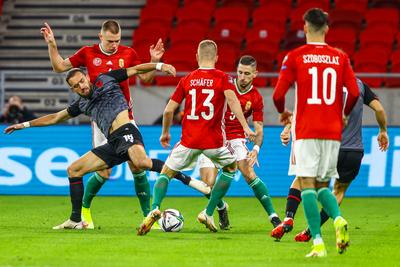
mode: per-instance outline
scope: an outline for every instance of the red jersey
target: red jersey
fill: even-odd
[[[171,98],[175,102],[180,103],[185,100],[184,112],[182,122],[182,129],[181,144],[186,147],[194,149],[210,149],[223,147],[225,140],[224,125],[223,120],[226,109],[226,104],[224,92],[227,90],[235,90],[232,78],[220,70],[205,68],[199,68],[181,79]]]
[[[350,64],[348,56],[344,53],[323,43],[310,43],[289,52],[283,61],[278,80],[273,96],[274,103],[280,113],[284,111],[285,99],[285,95],[291,85],[295,82],[296,95],[294,115],[292,121],[292,127],[294,127],[295,139],[314,139],[341,140],[343,107],[344,103],[343,94],[343,86],[348,88],[348,98],[344,112],[347,116],[350,113],[359,96],[359,92],[355,76]]]
[[[135,50],[129,47],[120,45],[117,51],[113,54],[108,54],[102,51],[99,45],[100,44],[96,44],[92,46],[84,46],[73,55],[69,59],[73,67],[79,67],[83,66],[86,67],[91,81],[93,82],[100,74],[108,72],[112,70],[131,67],[137,65],[141,63]],[[129,82],[130,81],[126,80],[122,82],[121,81],[120,85],[130,110],[129,113],[130,119],[133,119],[132,104],[129,87]]]
[[[235,86],[236,88],[235,93],[238,98],[244,115],[247,120],[253,114],[253,121],[263,121],[263,109],[264,105],[263,102],[263,98],[256,88],[252,85],[247,91],[243,92],[239,91],[236,80],[235,81]],[[226,136],[228,140],[239,138],[245,138],[243,128],[239,121],[230,109],[229,106],[225,115]]]

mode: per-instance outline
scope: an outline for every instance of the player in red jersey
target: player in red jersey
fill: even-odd
[[[218,203],[226,193],[236,170],[236,158],[229,148],[225,146],[225,138],[223,121],[225,112],[226,102],[240,122],[244,132],[252,141],[255,135],[249,127],[243,114],[238,100],[234,92],[233,79],[223,72],[214,68],[217,60],[217,44],[210,40],[204,40],[199,43],[196,57],[198,62],[199,68],[181,79],[177,87],[165,109],[164,113],[162,134],[160,138],[161,146],[170,147],[170,128],[174,111],[179,107],[180,103],[185,100],[184,114],[183,116],[181,141],[176,144],[166,161],[161,174],[154,185],[152,210],[138,229],[138,235],[143,235],[150,231],[152,225],[160,216],[160,205],[166,194],[169,182],[175,173],[188,167],[197,162],[198,156],[203,153],[207,156],[219,167],[223,170],[212,190],[210,199],[206,209],[198,215],[198,221],[204,224],[213,232],[217,231],[212,215]]]
[[[341,216],[339,206],[332,192],[328,189],[330,178],[339,176],[336,169],[343,125],[343,112],[344,100],[342,87],[348,87],[348,96],[344,111],[345,116],[349,115],[359,96],[359,92],[356,80],[347,55],[341,51],[329,46],[325,42],[325,36],[328,30],[328,14],[317,8],[313,8],[307,11],[304,16],[305,24],[304,29],[306,36],[307,44],[288,53],[283,62],[278,81],[273,96],[273,101],[280,115],[281,122],[287,124],[292,113],[285,109],[285,95],[292,84],[296,82],[296,99],[292,122],[294,137],[294,155],[296,162],[296,175],[300,181],[302,191],[301,195],[306,218],[313,238],[313,249],[306,257],[326,257],[326,250],[321,235],[319,210],[317,200],[321,203],[324,209],[330,217],[334,219],[334,225],[336,229],[336,241],[338,253],[343,253],[349,244],[348,227],[347,221]]]
[[[272,202],[265,184],[256,174],[253,167],[257,159],[263,140],[263,110],[264,106],[263,97],[253,85],[253,80],[257,75],[257,61],[251,56],[244,56],[240,58],[237,68],[237,79],[235,79],[235,92],[240,102],[246,120],[251,116],[253,117],[254,127],[256,135],[253,148],[250,152],[246,145],[246,140],[242,125],[229,108],[225,114],[225,128],[227,139],[230,145],[234,150],[237,160],[238,168],[269,216],[269,218],[274,227],[280,224],[281,222],[273,207]],[[212,161],[202,154],[199,160],[200,175],[203,181],[212,186],[214,183],[218,171]],[[217,205],[219,216],[219,225],[221,229],[229,229],[229,222],[227,210],[227,204],[222,201]]]
[[[59,72],[64,72],[76,67],[86,67],[91,81],[94,81],[101,73],[105,73],[113,70],[135,66],[141,63],[135,50],[126,46],[120,45],[121,35],[121,29],[119,23],[114,20],[107,20],[102,25],[101,31],[99,34],[100,43],[89,46],[84,46],[69,58],[63,59],[58,52],[57,45],[52,30],[46,22],[41,32],[48,45],[50,59],[54,71]],[[90,211],[90,206],[93,198],[101,188],[112,172],[110,168],[109,170],[100,171],[91,176],[88,180],[83,200],[82,214],[90,229],[94,228],[93,222]],[[135,188],[144,217],[150,210],[150,187],[145,172],[138,171],[128,162],[134,178]],[[151,57],[151,62],[155,63],[159,62],[164,52],[163,42],[160,38],[156,45],[150,46],[149,50]],[[131,99],[128,80],[124,80],[120,85],[129,107],[129,116],[135,127],[137,127],[133,116]],[[93,138],[93,148],[106,144],[107,140],[94,122],[92,122]],[[177,178],[193,187],[198,189],[202,189],[202,183],[180,173],[174,178]],[[151,171],[160,172],[164,162],[157,159],[152,159],[152,166]],[[155,71],[150,72],[137,75],[142,81],[147,82],[151,81],[155,75]],[[209,191],[209,188],[204,188],[205,192]]]

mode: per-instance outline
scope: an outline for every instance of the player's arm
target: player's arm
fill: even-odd
[[[156,70],[156,69],[168,74],[171,75],[175,76],[176,72],[175,68],[172,65],[160,63],[143,63],[145,64],[140,64],[135,66],[124,69],[113,70],[104,74],[113,77],[117,82],[121,82],[127,79],[132,76],[137,75],[140,73],[144,73],[150,71]]]
[[[69,113],[67,109],[65,109],[55,113],[46,115],[30,121],[28,121],[21,123],[15,124],[8,127],[4,130],[4,133],[9,134],[10,134],[16,130],[21,130],[30,127],[38,127],[52,125],[60,123],[65,121],[71,118],[72,117]]]
[[[261,121],[254,121],[254,125],[255,137],[253,149],[248,154],[248,158],[247,156],[248,164],[251,166],[255,166],[253,165],[257,162],[258,154],[259,156],[259,151],[262,145],[263,141],[263,122]]]
[[[359,95],[359,90],[354,72],[353,71],[350,64],[350,61],[346,54],[343,72],[343,82],[345,86],[347,89],[347,94],[348,92],[347,98],[344,109],[344,116],[348,116],[351,112],[358,99]]]
[[[170,141],[171,137],[170,132],[170,128],[173,122],[173,118],[175,110],[179,108],[179,103],[171,99],[168,103],[163,113],[162,129],[162,133],[160,138],[160,142],[161,144],[164,148],[169,147],[170,147]]]
[[[251,142],[253,142],[255,138],[255,134],[250,128],[243,114],[242,109],[240,105],[240,103],[236,95],[233,90],[225,90],[224,93],[228,104],[231,110],[239,121],[244,131]]]
[[[163,43],[161,38],[160,37],[158,41],[155,46],[154,44],[150,46],[150,50],[149,50],[151,58],[151,63],[159,63],[165,51]],[[151,83],[154,78],[156,72],[155,71],[151,71],[146,73],[140,74],[138,74],[139,79],[144,82],[147,83]]]
[[[273,101],[276,108],[280,116],[279,120],[283,125],[287,125],[290,121],[290,117],[293,116],[291,112],[285,109],[285,96],[288,91],[290,87],[293,83],[295,75],[293,69],[290,55],[287,55],[284,59],[282,65],[279,75],[277,83],[273,93]]]
[[[374,109],[375,116],[379,126],[379,133],[377,138],[379,146],[381,151],[385,151],[388,149],[389,145],[389,138],[387,132],[387,117],[384,108],[376,95],[369,87],[369,86],[363,83],[364,89],[364,104],[368,105],[373,111]]]
[[[58,50],[55,38],[51,28],[48,23],[44,23],[44,27],[42,27],[40,31],[48,45],[48,48],[50,60],[54,71],[58,73],[64,72],[71,69],[73,67],[69,59],[63,59],[59,53]]]

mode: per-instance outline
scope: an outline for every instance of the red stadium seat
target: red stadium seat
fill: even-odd
[[[271,72],[273,71],[274,61],[274,54],[270,53],[270,51],[260,48],[262,49],[247,49],[241,53],[243,54],[241,55],[250,55],[254,57],[256,59],[257,63],[257,70],[260,72]],[[268,85],[270,81],[270,79],[265,77],[257,77],[254,81],[253,83],[255,86],[264,87]]]
[[[195,70],[197,67],[197,65],[193,65],[192,62],[191,62],[184,60],[178,59],[174,59],[176,60],[168,61],[168,63],[173,65],[176,68],[177,72],[187,72]],[[179,82],[182,77],[180,76],[176,77],[168,76],[158,76],[154,79],[156,80],[156,85],[161,86],[177,86]]]
[[[234,50],[239,49],[241,48],[244,32],[242,31],[246,29],[240,29],[240,30],[235,27],[230,28],[226,28],[222,27],[223,28],[216,28],[211,31],[208,35],[208,38],[214,40],[218,45],[222,44],[226,45],[230,45]]]
[[[194,25],[187,25],[183,24],[172,30],[169,36],[170,42],[170,46],[173,47],[185,44],[188,46],[193,46],[193,45],[197,47],[198,43],[206,37],[208,29],[208,27],[199,26],[198,28],[192,26]]]
[[[165,0],[147,0],[146,7],[153,6],[161,5],[165,5]],[[174,6],[178,7],[179,5],[180,0],[168,0],[168,5]]]
[[[395,73],[400,74],[400,49],[396,50],[391,56],[391,73]],[[385,83],[387,87],[395,87],[400,88],[400,78],[386,78],[386,82]]]
[[[272,27],[270,28],[249,29],[246,33],[246,45],[247,49],[257,49],[262,47],[265,49],[273,53],[278,52],[280,43],[283,37],[283,32],[281,31],[276,30]]]
[[[298,47],[305,44],[306,43],[304,31],[302,30],[295,30],[288,32],[284,40],[285,40],[284,48],[287,50],[290,50]]]
[[[327,12],[329,12],[330,8],[330,0],[297,0],[297,8],[308,10],[310,8],[320,8]]]
[[[259,0],[259,5],[260,7],[264,7],[266,5],[274,4],[278,4],[283,6],[288,9],[291,9],[292,5],[292,0]]]
[[[287,50],[281,50],[277,55],[275,59],[276,64],[275,71],[278,72],[280,71],[283,61],[288,52]],[[275,86],[277,82],[278,78],[271,78],[271,86],[275,87]]]
[[[346,28],[340,27],[338,28],[333,28],[329,30],[327,35],[326,38],[326,42],[331,46],[336,47],[343,50],[344,51],[348,54],[350,58],[354,55],[356,47],[357,33],[353,28]]]
[[[222,0],[221,5],[221,6],[226,7],[235,7],[250,8],[254,7],[254,0]]]
[[[210,6],[204,5],[193,4],[193,5],[183,7],[183,8],[178,9],[177,14],[177,24],[180,25],[194,22],[199,24],[203,24],[208,30],[214,8]]]
[[[371,29],[367,27],[365,31],[363,31],[360,35],[360,49],[369,49],[367,48],[376,49],[383,49],[391,52],[392,51],[395,38],[395,32],[393,32],[393,29],[387,28],[371,28]]]
[[[400,0],[372,0],[371,2],[371,6],[375,8],[378,7],[389,7],[398,8],[400,5]]]
[[[140,19],[140,24],[143,24],[149,22],[157,21],[162,22],[165,24],[170,25],[175,15],[176,11],[176,7],[166,4],[154,6],[149,7],[145,7],[141,10]]]
[[[375,73],[383,73],[387,72],[387,64],[389,57],[389,53],[380,50],[372,49],[365,49],[357,52],[354,56],[354,68],[356,72]],[[384,81],[384,78],[365,78],[362,80],[372,87],[381,87]]]
[[[352,11],[359,13],[362,17],[364,15],[368,7],[368,0],[336,0],[335,3],[335,11],[349,10]]]
[[[347,27],[352,28],[358,32],[359,32],[360,29],[362,24],[363,16],[361,13],[355,10],[338,10],[336,9],[331,12],[330,17],[331,22],[332,20],[331,26],[332,28],[339,27]]]
[[[366,24],[367,24],[367,28],[371,27],[382,28],[390,28],[394,31],[398,31],[399,19],[399,9],[397,8],[375,8],[368,10],[365,16]]]
[[[216,6],[217,0],[206,0],[208,1],[200,0],[184,0],[184,6],[190,6],[194,4],[196,5],[199,4],[205,6],[209,6],[215,8]]]
[[[214,15],[215,21],[215,25],[222,25],[226,26],[227,24],[225,23],[234,23],[238,27],[242,28],[246,28],[248,23],[249,17],[249,10],[244,8],[238,7],[222,7],[215,10]]]
[[[286,22],[288,17],[290,13],[290,9],[287,8],[279,4],[275,3],[270,3],[272,4],[265,5],[254,10],[253,14],[252,15],[253,23],[253,27],[257,27],[261,25],[273,25],[279,27],[285,27]]]

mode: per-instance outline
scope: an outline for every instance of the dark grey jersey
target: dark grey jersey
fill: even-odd
[[[347,126],[343,129],[342,134],[342,140],[340,149],[343,150],[359,151],[363,151],[362,134],[362,125],[363,105],[369,105],[374,99],[378,99],[377,97],[366,84],[364,84],[361,80],[357,79],[358,88],[359,88],[360,95],[353,109],[350,114]],[[345,97],[347,96],[347,92],[345,92]]]
[[[122,69],[118,70],[115,70],[98,76],[94,82],[91,97],[85,98],[80,96],[76,98],[66,111],[73,117],[84,114],[90,117],[94,121],[95,121],[102,133],[108,138],[109,134],[109,130],[114,120],[119,113],[129,108],[121,89],[119,83],[120,82],[128,78],[127,75],[126,69]]]

